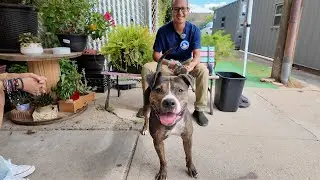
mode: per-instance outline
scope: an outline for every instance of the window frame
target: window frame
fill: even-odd
[[[273,18],[272,27],[279,28],[281,23],[281,19],[283,12],[284,3],[279,3],[275,4],[275,6]],[[276,17],[280,17],[280,20],[279,25],[275,25],[275,21]],[[277,10],[279,6],[282,6],[282,12],[277,14]]]

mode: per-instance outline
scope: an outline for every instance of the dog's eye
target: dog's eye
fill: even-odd
[[[183,89],[179,89],[179,92],[183,92]]]
[[[158,87],[160,88],[156,88],[155,90],[157,93],[161,93],[162,92],[162,88]]]

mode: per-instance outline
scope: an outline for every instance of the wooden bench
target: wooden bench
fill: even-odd
[[[213,47],[201,47],[200,53],[201,59],[200,57],[200,62],[206,64],[209,71],[209,86],[208,90],[210,93],[210,113],[212,116],[213,112],[213,105],[214,107],[213,98],[213,81],[219,78],[215,73],[215,68],[216,64],[215,57],[215,48]],[[116,84],[118,85],[119,83],[119,77],[122,77],[127,78],[140,80],[141,78],[141,74],[137,74],[123,73],[117,72],[103,71],[100,73],[107,76],[107,90],[108,88],[107,97],[105,103],[105,109],[107,110],[109,107],[109,103],[111,84],[111,76],[116,76]],[[120,97],[120,90],[119,85],[118,88],[118,97]]]

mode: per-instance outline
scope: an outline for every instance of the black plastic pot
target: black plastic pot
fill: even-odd
[[[104,66],[105,57],[102,55],[83,55],[76,58],[75,59],[77,63],[78,67],[78,72],[81,73],[83,68],[85,69],[86,77],[88,81],[88,85],[92,87],[97,87],[97,88],[96,92],[100,92],[104,93],[107,89],[107,80],[106,76],[101,74],[101,70],[102,71],[105,69]]]
[[[85,49],[87,42],[87,36],[85,35],[66,34],[57,34],[57,36],[62,47],[70,47],[71,51],[74,52],[81,52]]]
[[[101,73],[104,69],[104,65],[105,57],[102,55],[82,55],[76,58],[76,59],[78,67],[79,72],[83,71],[82,70],[82,68],[85,68],[86,73],[94,72]]]
[[[20,52],[19,35],[23,33],[31,32],[32,34],[37,35],[38,33],[38,16],[36,8],[32,6],[12,4],[0,3],[0,52],[7,53]]]

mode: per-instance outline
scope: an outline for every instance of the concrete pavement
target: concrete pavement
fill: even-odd
[[[320,123],[319,113],[314,108],[320,107],[317,97],[320,98],[320,92],[309,91],[303,93],[291,90],[250,89],[246,89],[244,94],[251,100],[252,104],[248,109],[241,109],[236,113],[228,113],[216,111],[213,116],[207,116],[211,119],[208,127],[200,127],[194,123],[195,130],[194,135],[193,157],[195,164],[199,171],[200,179],[210,180],[215,179],[221,180],[250,179],[286,179],[290,180],[311,179],[320,179],[320,153],[319,155],[320,146],[319,137],[316,136],[318,132]],[[150,136],[139,137],[137,147],[129,173],[128,180],[140,180],[149,179],[154,176],[158,172],[159,164]],[[170,179],[188,179],[186,172],[184,155],[181,138],[176,137],[170,137],[165,143],[166,154],[169,168],[168,175]],[[294,99],[296,95],[301,95],[300,98]],[[290,96],[293,99],[289,101]],[[311,97],[315,97],[312,101]],[[300,103],[303,98],[303,103]]]
[[[303,89],[265,89],[245,88],[244,93],[251,102],[251,106],[234,113],[227,113],[215,110],[213,116],[207,115],[210,122],[207,127],[200,127],[195,123],[193,154],[194,163],[199,172],[199,179],[231,180],[238,179],[286,179],[295,180],[306,179],[317,180],[320,176],[320,132],[320,89],[307,87]],[[136,112],[142,104],[140,88],[124,91],[120,98],[116,97],[116,92],[112,91],[111,103],[115,109],[116,116],[98,109],[104,102],[105,96],[99,93],[97,103],[86,112],[73,120],[45,126],[31,127],[18,126],[6,121],[4,127],[0,133],[0,154],[16,163],[35,164],[37,168],[35,173],[30,178],[31,180],[54,179],[111,179],[145,180],[153,179],[159,168],[158,158],[154,149],[150,136],[141,136],[138,131],[142,125],[143,120],[134,118]],[[189,179],[186,173],[182,143],[179,137],[172,136],[165,143],[166,154],[169,166],[168,179]],[[190,93],[189,110],[193,110],[194,95]],[[25,134],[27,129],[33,129],[37,133],[29,135]],[[129,131],[117,131],[120,129],[126,129]]]

